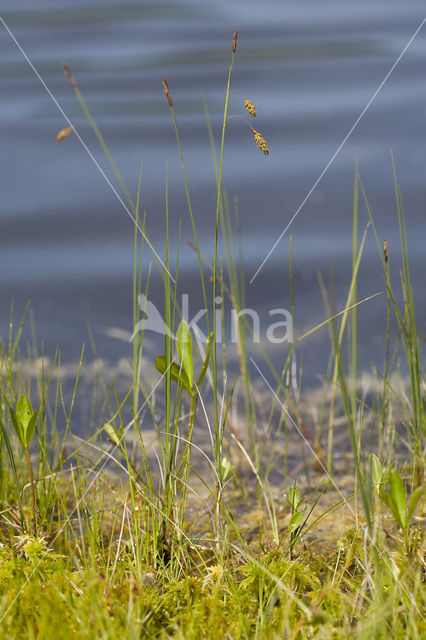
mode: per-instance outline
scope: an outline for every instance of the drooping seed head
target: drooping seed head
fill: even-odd
[[[56,138],[56,142],[59,143],[64,139],[69,136],[72,130],[72,127],[66,127],[59,131]]]
[[[253,133],[255,142],[257,146],[265,155],[269,155],[269,149],[265,139],[262,134],[257,131],[253,129]]]
[[[173,105],[166,77],[164,76],[163,75],[162,80],[163,84],[164,92],[167,98],[170,107],[173,107]]]
[[[253,102],[250,100],[246,98],[244,100],[244,107],[247,112],[253,117],[256,117],[256,108]]]

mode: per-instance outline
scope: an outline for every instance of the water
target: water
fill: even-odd
[[[259,111],[255,124],[269,142],[271,153],[267,158],[255,148],[247,125],[237,118],[229,122],[223,179],[230,198],[238,197],[245,265],[249,281],[317,179],[424,17],[424,2],[353,2],[207,1],[134,2],[67,0],[60,3],[46,0],[16,2],[3,0],[1,15],[67,115],[78,125],[79,133],[115,187],[116,182],[62,70],[61,60],[68,62],[132,193],[136,193],[139,165],[143,161],[142,207],[147,213],[147,232],[160,256],[164,250],[165,173],[167,161],[170,207],[170,232],[175,253],[178,223],[182,218],[182,238],[192,237],[169,109],[161,88],[161,75],[168,77],[181,131],[185,161],[202,250],[212,258],[215,203],[214,173],[201,96],[204,92],[218,141],[233,28],[239,28],[238,54],[232,86],[254,101]],[[38,338],[50,354],[59,343],[66,361],[76,360],[92,326],[99,354],[113,362],[130,355],[132,347],[113,330],[131,331],[132,224],[126,212],[77,139],[72,136],[57,146],[54,136],[67,123],[4,28],[0,32],[0,122],[1,156],[0,261],[1,336],[7,335],[11,297],[19,314],[31,297]],[[381,239],[389,241],[393,271],[397,276],[400,262],[390,149],[394,152],[404,197],[420,329],[424,333],[425,288],[424,276],[426,143],[426,25],[416,38],[285,235],[247,292],[247,301],[264,319],[271,308],[289,307],[288,264],[288,234],[293,233],[296,289],[295,332],[300,333],[326,318],[316,276],[318,270],[333,281],[337,308],[343,308],[350,275],[353,177],[357,159]],[[383,359],[385,299],[382,295],[360,308],[360,339],[366,364],[370,357]],[[383,290],[377,250],[370,230],[361,271],[360,296]],[[201,307],[196,256],[184,242],[181,249],[180,289],[190,292],[193,311]],[[323,372],[329,345],[326,330],[313,337],[304,351],[306,381]],[[162,291],[154,266],[151,296],[161,307]],[[241,113],[241,94],[233,92],[230,112]],[[278,365],[285,350],[265,345]],[[363,229],[369,218],[362,207],[359,224]]]

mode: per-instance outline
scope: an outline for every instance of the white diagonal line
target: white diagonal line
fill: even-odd
[[[57,532],[50,544],[53,544],[65,528],[73,515],[102,472],[109,460],[110,456],[121,443],[130,428],[135,423],[136,419],[148,402],[150,398],[167,373],[172,364],[172,361],[169,366],[161,376],[140,408],[131,421],[126,426],[118,443],[113,446],[106,452],[102,454],[95,466],[100,463],[105,454],[109,456],[95,475],[92,481],[77,502],[75,506],[68,516],[63,526]],[[49,551],[45,551],[30,573],[14,598],[5,611],[0,619],[0,623],[1,623],[13,605],[20,596],[23,590]]]
[[[47,85],[25,51],[11,31],[4,20],[0,15],[0,21],[13,41],[52,100],[65,120],[73,130],[77,138],[104,179],[122,206],[138,229],[154,254],[170,278],[175,284],[175,280],[156,251],[146,234],[138,224],[132,213],[123,200],[90,150],[78,132],[74,127],[70,119],[53,94]]]
[[[349,509],[356,518],[355,512],[339,488],[310,444],[307,440],[298,426],[271,386],[268,381],[251,356],[250,359],[266,385],[273,395],[285,413],[298,433],[304,441],[324,472],[331,482]],[[386,558],[378,548],[375,542],[370,535],[367,528],[360,523],[360,525],[363,529],[370,542],[375,548],[382,559],[390,571],[393,571]],[[397,576],[396,579],[402,589],[409,598],[423,620],[425,619],[412,596],[399,579]]]
[[[317,186],[324,176],[347,141],[367,111],[402,58],[425,23],[426,16],[420,24],[400,54],[391,67],[381,83],[375,91],[366,105],[334,153],[321,173],[304,199],[284,229],[279,236],[251,279],[250,283],[251,285],[277,246],[287,231],[310,197]]]

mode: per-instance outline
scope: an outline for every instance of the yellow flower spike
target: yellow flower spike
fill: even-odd
[[[257,131],[253,129],[253,133],[255,142],[257,146],[265,155],[269,155],[269,149],[265,139],[262,134]]]
[[[56,142],[59,143],[64,139],[69,136],[72,131],[72,127],[67,127],[59,131],[56,138]]]
[[[246,98],[244,100],[244,107],[247,112],[253,117],[256,117],[256,108],[253,102],[250,100]]]

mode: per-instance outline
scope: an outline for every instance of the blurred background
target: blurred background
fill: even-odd
[[[390,149],[394,153],[404,199],[420,330],[426,333],[424,260],[426,233],[426,26],[420,32],[251,286],[248,282],[423,19],[424,1],[266,0],[184,0],[121,2],[114,0],[3,0],[0,14],[114,185],[118,185],[63,71],[61,61],[68,62],[132,194],[136,195],[139,167],[143,160],[142,201],[149,236],[161,257],[165,250],[165,173],[168,164],[171,240],[175,252],[179,219],[182,223],[180,289],[191,293],[190,305],[194,313],[202,306],[196,256],[183,240],[192,236],[170,112],[162,90],[161,75],[168,77],[180,128],[193,207],[203,252],[212,259],[215,204],[215,179],[202,96],[206,98],[218,146],[233,30],[240,32],[232,86],[256,103],[258,114],[254,124],[271,146],[268,158],[256,149],[246,123],[232,118],[227,131],[223,182],[231,200],[238,197],[247,283],[247,301],[266,321],[269,308],[290,307],[288,268],[288,234],[293,234],[295,274],[295,334],[299,334],[326,318],[316,274],[320,270],[333,292],[337,309],[343,308],[350,279],[353,184],[357,161],[381,239],[389,242],[393,275],[398,278],[400,255]],[[113,364],[132,353],[125,336],[132,331],[132,222],[75,136],[56,144],[56,134],[68,125],[4,27],[0,28],[0,138],[1,142],[0,259],[0,336],[7,338],[12,297],[17,318],[31,297],[37,340],[51,356],[58,344],[65,362],[77,361],[90,325],[99,355]],[[384,353],[385,296],[380,296],[360,307],[360,339],[365,365],[372,358],[381,361]],[[383,290],[379,254],[370,230],[360,274],[360,297]],[[306,384],[325,368],[329,347],[326,329],[310,339],[303,355]],[[153,263],[150,296],[161,310],[163,293],[161,282]],[[233,91],[229,113],[242,114],[242,95]],[[269,350],[279,364],[286,349],[275,346]],[[146,349],[157,350],[156,336],[147,336]],[[360,208],[360,231],[369,220],[364,207]],[[143,287],[150,259],[146,250]]]

